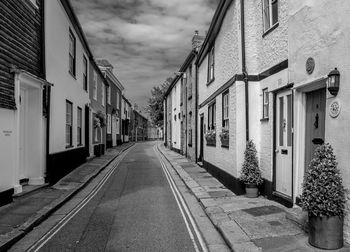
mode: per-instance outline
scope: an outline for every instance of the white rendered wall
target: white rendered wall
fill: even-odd
[[[89,101],[88,93],[83,90],[83,55],[86,55],[79,38],[69,20],[68,16],[59,0],[46,1],[45,8],[45,26],[46,72],[46,77],[48,81],[54,84],[51,93],[50,144],[50,153],[62,152],[66,150],[65,132],[66,114],[66,99],[73,103],[73,145],[77,148],[77,105],[83,110],[82,117],[82,142],[85,146],[84,140],[85,122],[85,114],[84,112],[85,106]],[[73,30],[76,40],[76,75],[74,78],[69,72],[69,29]]]

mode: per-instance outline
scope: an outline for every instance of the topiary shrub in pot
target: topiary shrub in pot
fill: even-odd
[[[345,200],[345,190],[342,184],[342,180],[339,169],[337,167],[337,163],[335,155],[333,153],[333,149],[330,144],[324,144],[317,148],[313,158],[310,163],[307,171],[304,176],[303,191],[301,198],[301,202],[303,210],[308,212],[309,222],[309,243],[316,247],[324,249],[340,249],[343,245],[343,223]]]
[[[250,198],[258,197],[258,185],[262,184],[264,182],[263,181],[259,167],[256,148],[255,145],[252,140],[249,140],[246,145],[246,148],[244,154],[244,161],[241,172],[240,180],[245,183],[246,196]]]

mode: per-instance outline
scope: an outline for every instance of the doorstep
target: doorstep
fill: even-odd
[[[22,187],[22,192],[14,194],[13,195],[14,200],[18,199],[17,198],[25,196],[30,194],[36,191],[46,187],[49,186],[49,183],[44,183],[46,184],[38,185],[29,185],[27,184]]]

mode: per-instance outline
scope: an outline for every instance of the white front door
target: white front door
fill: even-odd
[[[288,197],[292,197],[292,147],[293,143],[292,130],[292,125],[293,99],[291,90],[288,90],[277,94],[276,99],[276,135],[275,150],[276,156],[275,179],[275,190],[280,193]]]
[[[112,145],[115,146],[117,145],[117,135],[116,137],[117,131],[117,127],[116,116],[112,116]]]
[[[27,112],[26,110],[28,106],[27,103],[27,91],[23,89],[20,89],[20,96],[19,101],[20,105],[19,112],[20,116],[19,137],[20,144],[19,145],[19,179],[21,180],[27,178],[26,169],[26,163],[27,165],[26,158],[26,143],[27,145],[26,137],[27,135],[26,131],[27,125],[26,127],[27,122],[26,117]]]

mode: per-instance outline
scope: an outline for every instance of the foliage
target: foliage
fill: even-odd
[[[333,153],[333,149],[330,144],[323,144],[315,150],[314,156],[310,163],[307,171],[304,177],[303,190],[301,198],[301,202],[303,210],[307,211],[309,215],[320,216],[344,216],[345,194],[345,190],[342,184],[342,180],[339,169],[337,167],[337,163],[335,155]]]
[[[222,130],[219,136],[220,136],[221,141],[228,139],[229,139],[229,130],[226,128],[222,128]]]
[[[256,148],[255,145],[252,140],[249,140],[246,145],[246,149],[244,153],[244,161],[242,167],[240,179],[242,181],[246,184],[254,184],[258,185],[263,183],[263,181],[259,167]]]
[[[159,86],[155,86],[151,91],[151,98],[149,98],[148,103],[148,109],[147,109],[150,116],[150,118],[154,126],[160,127],[163,126],[164,114],[164,108],[163,104],[164,96],[172,80],[172,78],[167,78],[167,79],[164,83]]]
[[[205,135],[206,140],[210,142],[213,142],[211,141],[215,142],[216,140],[216,131],[214,130],[208,130],[206,134]]]
[[[105,116],[102,111],[98,111],[95,115],[93,121],[94,119],[94,127],[97,128],[101,128],[106,126],[106,121]]]

